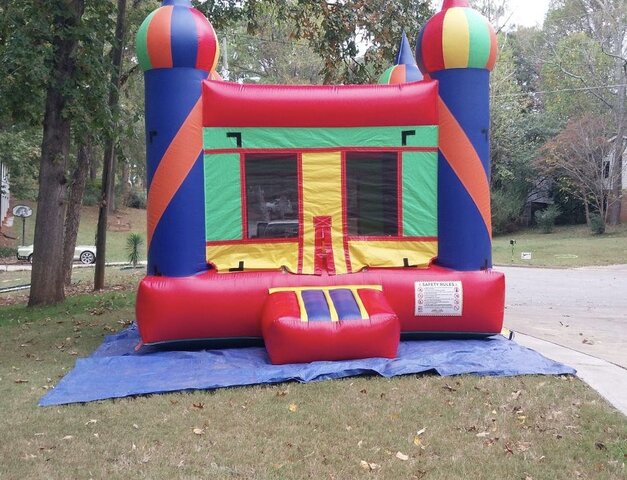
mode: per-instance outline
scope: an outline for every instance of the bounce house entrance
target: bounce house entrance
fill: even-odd
[[[306,153],[302,155],[303,201],[303,234],[302,271],[320,274],[325,271],[332,274],[348,272],[347,262],[344,252],[344,235],[342,211],[342,197],[341,164],[342,156],[340,152],[325,152],[323,153]]]

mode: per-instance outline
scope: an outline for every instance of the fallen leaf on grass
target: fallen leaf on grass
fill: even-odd
[[[419,436],[416,436],[413,441],[413,444],[416,446],[422,448],[420,449],[425,449],[425,446],[423,445],[421,440]]]
[[[289,390],[285,389],[287,390],[279,390],[276,394],[277,397],[281,397],[286,396],[289,392]]]
[[[448,390],[448,391],[453,392],[457,391],[458,390],[452,387],[447,384],[446,384],[441,388]]]
[[[499,437],[493,437],[495,438],[490,438],[486,439],[483,443],[484,445],[489,447],[495,445],[499,439]]]
[[[600,450],[607,450],[607,447],[601,442],[595,442],[595,447]]]
[[[204,403],[200,402],[196,403],[194,403],[192,404],[193,408],[199,409],[203,409],[204,407]]]
[[[401,453],[403,452],[398,451],[395,456],[399,459],[403,461],[407,461],[409,458],[409,456],[405,454]]]
[[[298,405],[294,403],[290,403],[288,407],[288,410],[293,413],[297,412],[298,408]]]
[[[193,431],[194,434],[197,435],[203,435],[204,433],[204,429],[200,428],[194,428]]]
[[[27,383],[30,381],[23,379],[17,379],[13,381],[15,382],[13,383],[20,384]]]
[[[531,443],[529,442],[517,442],[517,447],[519,451],[524,452],[530,449]]]
[[[379,464],[367,462],[361,459],[360,464],[360,465],[362,469],[372,471],[380,469],[381,467]]]

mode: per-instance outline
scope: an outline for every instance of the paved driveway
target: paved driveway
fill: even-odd
[[[555,269],[512,267],[494,267],[506,273],[506,297],[505,326],[513,330],[546,340],[614,363],[627,369],[627,264],[607,267],[586,267],[574,269]]]

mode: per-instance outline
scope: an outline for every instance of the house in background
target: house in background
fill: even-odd
[[[9,212],[10,193],[9,186],[9,174],[8,167],[0,162],[0,226],[3,224],[8,216]]]
[[[528,227],[532,225],[534,221],[534,216],[536,211],[542,210],[555,203],[552,195],[553,183],[553,179],[549,177],[539,177],[534,183],[533,188],[527,196],[520,222],[525,226]]]

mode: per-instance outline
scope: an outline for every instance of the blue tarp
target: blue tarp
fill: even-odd
[[[397,358],[392,360],[379,358],[332,362],[314,362],[306,364],[271,365],[264,347],[213,350],[179,351],[163,351],[145,346],[136,353],[133,348],[139,343],[139,335],[134,325],[117,334],[108,336],[103,343],[90,357],[78,359],[75,368],[62,379],[57,386],[41,399],[40,406],[46,406],[99,400],[137,395],[199,389],[213,389],[223,387],[278,383],[289,381],[310,382],[366,374],[376,374],[386,377],[432,371],[444,376],[467,374],[490,376],[509,376],[531,374],[575,374],[574,369],[548,359],[537,353],[501,336],[496,336],[481,340],[448,340],[404,341],[400,344]]]

